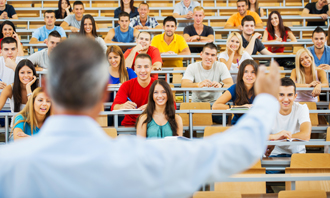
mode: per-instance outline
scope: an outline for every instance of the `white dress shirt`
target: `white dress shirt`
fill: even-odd
[[[95,121],[88,117],[82,116],[70,116],[60,115],[50,117],[45,123],[38,134],[30,138],[5,146],[0,147],[0,197],[34,197],[118,197],[123,198],[127,197],[156,198],[160,197],[173,198],[191,196],[204,183],[222,181],[229,176],[248,168],[264,153],[269,133],[279,109],[278,101],[272,96],[265,94],[260,94],[254,101],[254,107],[240,119],[236,125],[226,132],[212,136],[203,140],[186,141],[172,140],[148,140],[133,136],[127,136],[111,139],[106,135]]]

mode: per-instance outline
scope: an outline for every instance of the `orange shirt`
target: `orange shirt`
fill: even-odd
[[[240,15],[240,13],[238,12],[234,14],[228,19],[229,20],[225,23],[231,25],[235,27],[237,27],[241,25],[241,21],[244,17]],[[262,21],[257,13],[249,10],[247,10],[247,15],[251,15],[255,20],[256,25],[257,24],[262,23]]]

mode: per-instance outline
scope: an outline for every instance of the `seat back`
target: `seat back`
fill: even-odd
[[[116,138],[117,136],[117,132],[116,128],[112,128],[108,127],[106,128],[102,128],[105,132],[106,134],[112,138]]]
[[[204,132],[204,137],[210,136],[214,134],[223,132],[230,128],[230,127],[214,126],[207,126],[209,127],[205,127]]]
[[[98,124],[102,127],[107,127],[108,125],[108,120],[107,115],[99,115],[96,120]],[[102,104],[101,111],[104,111],[104,107]]]
[[[192,119],[193,117],[193,125],[196,126],[201,126],[206,125],[208,126],[213,124],[212,119],[212,114],[210,113],[198,113],[194,114],[193,113]],[[192,103],[181,103],[180,106],[180,110],[211,110],[211,108],[210,103],[204,102],[196,102]],[[187,114],[180,114],[181,117],[183,122],[183,126],[188,126],[189,124],[189,115]]]
[[[177,84],[181,84],[181,79],[182,81],[183,74],[175,73],[173,73],[173,76],[172,83]],[[174,71],[182,70],[186,70],[187,67],[174,67],[173,70]]]
[[[316,113],[310,113],[310,118],[312,126],[317,126],[319,125],[318,114]],[[306,104],[308,106],[309,110],[317,110],[317,106],[315,102],[298,102],[301,104]]]
[[[312,198],[326,198],[327,196],[326,191],[320,190],[312,190],[308,191],[304,190],[297,190],[293,191],[280,191],[278,195],[278,198]]]
[[[207,191],[199,191],[194,193],[193,198],[240,198],[242,197],[239,191],[231,191],[223,192]]]

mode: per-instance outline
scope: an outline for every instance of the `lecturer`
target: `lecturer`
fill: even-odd
[[[279,109],[277,100],[279,85],[279,75],[277,66],[272,65],[270,74],[266,77],[264,72],[265,68],[259,70],[255,88],[258,95],[254,101],[254,106],[236,125],[226,132],[212,136],[203,140],[183,141],[146,140],[135,136],[128,136],[112,139],[107,136],[95,121],[103,103],[107,100],[108,65],[101,47],[94,40],[83,38],[75,38],[66,40],[58,45],[51,54],[46,83],[46,91],[51,98],[55,115],[46,120],[39,133],[33,137],[0,147],[0,197],[135,197],[147,198],[166,197],[189,197],[204,183],[222,181],[231,175],[240,172],[254,164],[266,149],[266,142],[272,126]]]

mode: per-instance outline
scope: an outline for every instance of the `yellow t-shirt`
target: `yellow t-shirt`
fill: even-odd
[[[174,38],[172,42],[168,46],[167,44],[164,40],[164,35],[165,33],[159,35],[157,35],[152,39],[151,46],[158,48],[160,53],[169,52],[167,51],[172,51],[178,54],[179,53],[183,51],[183,49],[187,48],[188,46],[186,42],[182,36],[175,34],[174,33]],[[176,59],[163,59],[163,67],[183,67],[182,58],[178,58]]]
[[[244,17],[241,16],[239,12],[238,12],[234,14],[230,17],[226,23],[227,24],[231,25],[235,27],[237,27],[241,25],[241,22]],[[255,12],[248,10],[247,11],[247,15],[251,15],[254,19],[255,20],[255,24],[263,23],[262,22],[262,21],[258,14]]]

